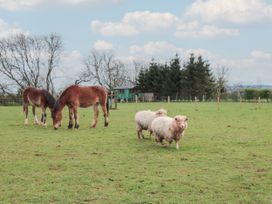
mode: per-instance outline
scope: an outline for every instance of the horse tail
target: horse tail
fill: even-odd
[[[25,114],[26,110],[26,105],[28,102],[28,95],[27,97],[28,93],[28,88],[26,88],[23,92],[22,94],[23,98],[23,111]]]
[[[107,97],[106,103],[106,107],[108,115],[109,115],[109,98]]]

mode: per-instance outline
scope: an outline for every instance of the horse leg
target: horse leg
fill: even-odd
[[[46,120],[46,110],[43,106],[42,108],[42,112],[41,123],[44,127],[47,127]]]
[[[25,115],[25,120],[24,124],[27,125],[28,123],[28,103],[27,102],[23,104],[23,108]]]
[[[106,104],[102,105],[101,105],[103,113],[104,113],[104,127],[107,127],[109,123],[108,113],[107,109]]]
[[[78,129],[79,127],[79,117],[78,112],[76,106],[74,109],[74,114],[75,124],[74,128]]]
[[[74,118],[73,108],[69,108],[69,120],[68,129],[71,129],[73,126],[73,116]]]
[[[98,103],[97,103],[93,106],[94,116],[93,121],[91,127],[94,128],[95,128],[98,120],[99,111],[98,107]]]
[[[36,115],[35,114],[35,107],[33,104],[32,108],[32,112],[34,117],[34,123],[38,125],[40,124],[40,123]]]
[[[41,123],[43,123],[44,119],[44,115],[42,110],[41,118],[40,122],[41,120]]]

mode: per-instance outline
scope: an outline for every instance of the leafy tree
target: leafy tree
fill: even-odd
[[[247,100],[251,100],[256,99],[259,95],[258,91],[255,89],[245,89],[244,92],[244,98]]]
[[[261,90],[259,91],[259,95],[262,99],[266,99],[268,101],[270,97],[271,93],[271,91],[267,89],[263,89],[265,90]]]

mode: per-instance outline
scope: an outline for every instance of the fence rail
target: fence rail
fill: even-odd
[[[8,98],[0,98],[0,106],[11,106],[22,105],[23,102],[22,98],[12,98],[14,99]]]
[[[0,98],[0,106],[11,106],[22,105],[23,101],[22,98]],[[271,99],[267,100],[266,99],[262,99],[259,101],[255,99],[256,100],[244,100],[240,101],[228,99],[222,99],[221,102],[235,102],[240,103],[238,102],[247,103],[271,103],[272,101]],[[144,101],[137,99],[139,100],[127,101],[120,101],[121,103],[124,102],[124,103],[129,102],[141,102],[139,103],[148,102],[168,102],[168,100],[167,99],[163,100],[158,100]],[[198,101],[200,100],[195,101],[191,100],[169,100],[169,102],[201,102],[199,103],[206,102],[217,102],[216,100]],[[110,105],[113,106],[110,108],[116,108],[117,104],[117,101],[114,101],[116,102]]]

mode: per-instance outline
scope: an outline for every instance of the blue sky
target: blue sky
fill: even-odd
[[[178,52],[182,60],[186,60],[191,52],[201,55],[210,62],[212,68],[215,73],[218,67],[228,67],[228,79],[231,84],[272,84],[272,0],[174,0],[168,1],[162,0],[64,0],[1,0],[0,5],[0,37],[5,37],[17,32],[23,32],[33,35],[41,35],[53,32],[61,35],[64,42],[64,51],[60,65],[62,71],[55,74],[63,75],[66,85],[70,83],[81,68],[83,59],[91,49],[110,50],[119,58],[129,65],[133,60],[149,62],[151,58],[163,61],[168,60]]]

